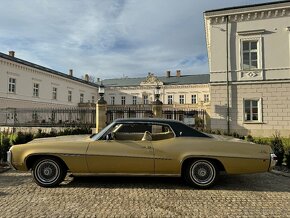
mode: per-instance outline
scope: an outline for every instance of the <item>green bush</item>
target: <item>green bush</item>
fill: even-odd
[[[33,138],[33,134],[29,133],[26,133],[18,132],[16,136],[12,141],[12,144],[15,145],[20,144],[24,144],[32,140]]]
[[[4,161],[5,163],[7,160],[7,152],[10,148],[11,146],[10,139],[8,137],[1,135],[0,148],[0,160]]]
[[[250,135],[249,134],[246,138],[246,140],[250,142],[254,142],[254,138]]]
[[[290,170],[290,150],[289,148],[287,152],[285,152],[285,159],[286,165]]]
[[[281,166],[283,162],[285,150],[284,149],[282,138],[281,138],[279,133],[275,133],[273,136],[273,139],[271,141],[271,146],[273,150],[273,151],[277,157],[278,161],[277,159],[277,164],[275,165],[280,166]]]

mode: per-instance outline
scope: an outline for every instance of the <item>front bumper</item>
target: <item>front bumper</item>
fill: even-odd
[[[271,171],[275,166],[277,162],[277,156],[273,153],[271,153],[270,156],[270,162],[269,171]]]
[[[7,153],[7,161],[9,165],[12,169],[16,170],[14,166],[12,164],[12,152],[9,150]]]

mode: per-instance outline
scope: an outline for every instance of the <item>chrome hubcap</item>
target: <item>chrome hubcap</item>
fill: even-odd
[[[36,179],[43,184],[51,184],[56,181],[59,177],[60,173],[60,169],[58,164],[55,161],[51,160],[43,160],[38,163],[35,169],[36,171]]]
[[[214,166],[209,162],[204,160],[200,160],[195,162],[191,165],[190,172],[190,176],[193,181],[201,186],[204,185],[204,186],[209,184],[214,180],[216,176],[216,172]]]

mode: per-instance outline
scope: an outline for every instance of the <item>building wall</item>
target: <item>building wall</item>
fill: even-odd
[[[290,132],[290,98],[289,94],[290,90],[290,82],[275,82],[277,83],[269,82],[271,83],[251,84],[234,84],[230,86],[230,118],[231,116],[230,125],[232,132],[236,132],[242,135],[247,135],[249,134],[257,136],[272,136],[277,131],[279,131],[281,135],[288,137]],[[226,113],[226,87],[222,85],[213,85],[211,88],[211,95],[215,103],[211,105],[212,116],[211,123],[211,129],[218,129],[226,132],[227,128],[227,124],[225,115]],[[245,113],[244,112],[245,108],[243,103],[244,99],[261,99],[262,103],[261,113],[262,119],[256,122],[247,122],[244,118]]]
[[[290,118],[290,98],[288,97],[290,89],[290,34],[289,30],[290,6],[289,2],[275,4],[268,4],[257,7],[246,7],[234,9],[206,12],[205,17],[206,32],[210,71],[211,113],[211,128],[227,131],[227,88],[226,83],[227,61],[226,51],[227,46],[226,33],[226,20],[229,19],[228,30],[228,68],[229,72],[230,120],[230,126],[231,132],[237,132],[243,135],[251,134],[255,136],[270,136],[277,131],[285,136],[289,136],[290,128],[289,122]],[[245,69],[243,62],[243,41],[253,41],[257,43],[257,69]],[[249,121],[246,115],[246,102],[253,101],[258,101],[258,119]]]
[[[97,100],[97,88],[93,86],[80,82],[76,81],[41,70],[27,66],[2,58],[0,58],[0,108],[5,108],[10,107],[15,108],[48,107],[66,107],[77,106],[80,101],[80,94],[84,93],[84,102],[92,102],[92,96]],[[9,78],[13,78],[16,79],[16,93],[9,93]],[[39,84],[39,97],[33,96],[33,84],[35,83]],[[55,101],[52,97],[52,91],[53,87],[57,87],[57,98]],[[72,90],[72,98],[71,102],[68,101],[68,90]]]
[[[184,95],[184,99],[185,101],[183,105],[197,105],[204,102],[204,95],[208,95],[210,100],[209,89],[209,84],[199,84],[197,85],[165,85],[161,86],[160,93],[161,93],[160,98],[164,105],[168,103],[168,96],[172,94],[173,100],[173,105],[180,106],[179,98],[180,100],[180,95]],[[143,104],[143,95],[148,96],[148,104],[151,104],[155,99],[154,95],[154,91],[156,86],[151,86],[149,85],[143,86],[139,86],[125,87],[108,87],[106,90],[105,99],[110,106],[111,102],[111,97],[114,96],[116,105],[121,105],[121,97],[124,96],[126,97],[126,104],[133,104],[133,96],[137,96],[137,104]],[[191,98],[193,94],[197,96],[197,104],[192,104]],[[209,104],[209,102],[206,103]]]

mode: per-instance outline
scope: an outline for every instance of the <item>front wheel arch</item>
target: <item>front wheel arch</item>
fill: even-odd
[[[28,170],[32,169],[32,168],[37,160],[41,159],[42,158],[54,158],[58,160],[62,165],[65,169],[65,170],[69,170],[65,162],[60,158],[54,155],[49,155],[40,154],[36,155],[32,155],[27,157],[25,162],[26,164],[26,166]]]

